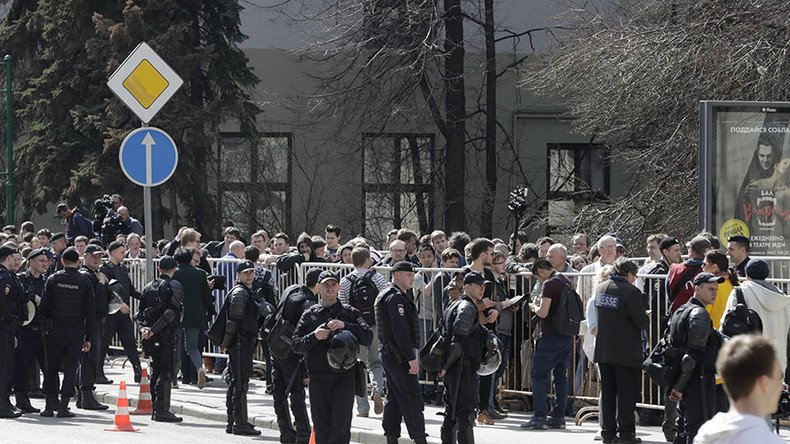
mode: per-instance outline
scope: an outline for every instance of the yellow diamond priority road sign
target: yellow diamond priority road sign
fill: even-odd
[[[182,85],[183,81],[152,48],[144,42],[139,44],[111,76],[107,84],[116,96],[147,125],[156,114]]]

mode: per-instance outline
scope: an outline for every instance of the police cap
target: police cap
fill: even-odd
[[[80,258],[78,251],[74,248],[73,247],[69,247],[63,252],[62,256],[61,256],[64,262],[77,262],[81,259]]]
[[[3,244],[0,248],[0,260],[2,260],[18,251],[15,245]]]
[[[107,250],[109,252],[111,252],[119,248],[124,247],[124,243],[120,241],[113,241],[108,245]]]
[[[167,255],[165,255],[160,259],[159,264],[159,268],[163,270],[171,270],[176,268],[177,266],[176,260],[171,256]]]
[[[411,262],[407,261],[403,260],[405,261],[399,261],[395,263],[392,269],[392,272],[403,271],[410,272],[414,272],[415,270],[414,264]]]
[[[320,274],[319,278],[319,282],[322,283],[331,280],[339,281],[337,274],[329,270],[325,270]]]
[[[313,287],[318,284],[319,280],[322,270],[318,268],[312,268],[308,270],[305,276],[305,283],[307,287]]]
[[[66,239],[66,234],[62,232],[57,232],[52,235],[51,240],[52,242],[56,241],[60,239]]]
[[[728,242],[735,242],[741,244],[747,248],[747,250],[750,246],[750,240],[748,237],[741,235],[733,235],[728,238]]]
[[[50,258],[51,254],[49,249],[47,248],[39,248],[33,250],[28,254],[27,259],[27,260],[31,260],[39,256],[44,255]]]
[[[92,244],[88,244],[85,250],[85,254],[102,254],[104,253],[102,249],[99,245]]]

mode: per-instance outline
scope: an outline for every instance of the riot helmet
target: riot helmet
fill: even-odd
[[[351,369],[355,364],[359,355],[359,342],[355,335],[347,330],[340,330],[333,335],[329,340],[329,348],[327,352],[327,360],[330,368],[334,371],[339,372],[343,372]]]
[[[481,328],[487,333],[483,352],[483,359],[477,372],[478,375],[483,376],[487,376],[496,372],[500,366],[502,361],[502,345],[499,339],[494,332],[481,326]]]

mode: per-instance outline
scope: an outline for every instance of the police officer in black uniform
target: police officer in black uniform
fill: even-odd
[[[247,394],[249,386],[249,380],[253,373],[253,364],[252,360],[255,349],[255,340],[257,336],[259,311],[251,294],[255,268],[253,261],[243,260],[237,266],[237,283],[228,294],[224,303],[228,305],[224,339],[221,346],[226,349],[229,356],[229,362],[230,380],[227,392],[228,432],[237,435],[256,436],[262,434],[248,422],[247,403]]]
[[[414,265],[407,261],[399,261],[392,268],[392,284],[378,295],[375,302],[375,313],[379,339],[381,344],[380,357],[388,382],[387,402],[384,408],[382,424],[388,444],[396,444],[400,435],[401,417],[405,423],[411,439],[416,443],[426,443],[425,423],[423,414],[424,404],[418,379],[419,366],[416,354],[420,339],[417,309],[416,305],[408,293],[414,283]]]
[[[140,383],[142,369],[137,349],[137,344],[134,334],[134,326],[130,314],[130,298],[140,299],[140,293],[136,290],[131,281],[128,268],[122,263],[126,250],[124,244],[114,240],[108,247],[109,261],[101,266],[99,270],[110,280],[117,280],[122,286],[123,290],[120,295],[123,301],[123,305],[119,311],[106,317],[102,326],[101,348],[102,352],[99,361],[103,363],[114,335],[117,333],[126,354],[133,368],[135,382]],[[104,376],[102,365],[101,372],[96,380],[96,384],[108,384],[113,383]]]
[[[481,326],[478,315],[478,308],[481,304],[487,280],[480,273],[471,271],[464,278],[464,293],[444,311],[445,334],[452,339],[444,368],[439,374],[445,384],[444,400],[446,408],[441,430],[441,439],[443,443],[456,442],[460,444],[474,444],[473,428],[475,421],[475,411],[479,394],[477,372],[483,359],[486,335]]]
[[[686,348],[681,363],[681,374],[671,390],[670,398],[678,402],[677,411],[677,433],[674,440],[674,444],[692,444],[700,426],[715,414],[715,362],[723,342],[721,336],[713,327],[712,321],[705,307],[714,303],[718,288],[718,284],[724,282],[724,277],[718,277],[704,271],[694,277],[694,296],[674,313],[670,321],[669,336],[672,346]]]
[[[81,351],[89,351],[91,347],[90,339],[96,332],[95,305],[93,286],[85,274],[79,271],[80,259],[78,252],[71,246],[63,252],[62,259],[64,269],[55,273],[47,279],[40,307],[44,319],[52,322],[52,327],[48,334],[47,346],[48,364],[44,374],[44,390],[46,397],[46,404],[42,416],[51,417],[56,409],[58,417],[75,417],[68,409],[69,400],[74,394],[78,362]],[[59,377],[58,372],[62,367],[64,376],[60,392],[60,400],[57,406]]]
[[[14,376],[15,349],[18,345],[22,321],[27,316],[27,299],[15,273],[17,266],[17,261],[14,255],[19,254],[14,244],[7,243],[0,246],[0,418],[16,418],[21,416],[21,412],[15,411],[10,402],[11,388]]]
[[[37,361],[39,367],[43,369],[46,364],[46,352],[43,340],[46,326],[40,310],[36,310],[33,319],[20,330],[19,345],[16,351],[16,365],[14,371],[14,390],[16,401],[16,408],[25,413],[37,413],[41,411],[31,405],[29,395],[31,387],[31,371],[35,369],[34,361]],[[24,273],[20,272],[18,278],[24,292],[27,296],[27,301],[32,302],[36,307],[40,305],[45,283],[44,275],[49,265],[49,250],[45,248],[40,248],[30,252],[27,257],[28,268]]]
[[[281,443],[290,443],[307,444],[310,438],[311,428],[305,401],[305,390],[302,382],[305,377],[305,370],[300,356],[292,352],[284,359],[274,358],[273,381],[274,386],[273,395],[273,404],[277,419]],[[309,270],[305,276],[305,285],[296,284],[288,287],[283,291],[281,314],[282,318],[293,326],[297,325],[303,313],[318,302],[318,281],[322,270],[315,268]],[[290,408],[294,415],[294,420],[292,424],[288,408],[288,396],[290,396]]]
[[[62,254],[68,246],[68,243],[66,234],[62,232],[57,232],[52,235],[49,246],[53,259],[47,272],[47,277],[64,268],[61,260]]]
[[[138,314],[138,322],[141,326],[142,344],[144,352],[152,358],[152,374],[150,382],[153,408],[152,419],[159,422],[180,422],[184,420],[170,412],[171,387],[175,369],[175,329],[180,322],[184,293],[181,283],[172,279],[177,267],[176,261],[170,256],[163,256],[159,262],[160,275],[144,288]]]
[[[318,281],[321,285],[319,302],[303,314],[294,332],[293,347],[295,352],[303,354],[308,374],[312,416],[317,444],[338,443],[350,443],[350,432],[355,391],[355,370],[353,366],[347,369],[336,369],[330,362],[330,343],[333,335],[340,335],[346,331],[350,332],[356,339],[358,344],[369,346],[372,341],[372,331],[356,308],[341,304],[337,298],[339,290],[339,277],[331,271],[323,271]]]
[[[101,330],[97,328],[90,339],[91,349],[81,354],[80,358],[78,387],[76,404],[78,408],[89,410],[107,410],[109,406],[99,403],[95,398],[94,394],[96,378],[100,374],[103,364],[101,360]],[[102,263],[103,251],[100,246],[91,244],[86,247],[84,258],[84,264],[81,271],[90,281],[94,291],[95,321],[97,326],[101,325],[108,313],[108,278],[98,270]]]

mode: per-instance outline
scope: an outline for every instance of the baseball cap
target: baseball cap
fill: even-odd
[[[693,285],[698,286],[707,283],[723,283],[725,280],[725,278],[721,276],[716,276],[707,272],[703,272],[696,275],[693,280]]]
[[[161,256],[159,263],[159,268],[163,270],[169,270],[173,269],[177,267],[177,263],[175,259],[171,256],[166,255],[162,257]]]
[[[750,259],[747,263],[745,267],[745,272],[747,277],[758,280],[763,280],[767,278],[770,274],[770,270],[767,262],[761,259]]]
[[[472,284],[485,285],[487,281],[485,279],[480,273],[476,272],[468,272],[464,278],[464,284]]]
[[[70,247],[65,250],[64,251],[62,255],[62,259],[67,262],[76,262],[80,260],[80,257],[78,252],[75,248],[71,247]]]
[[[337,274],[329,270],[325,270],[320,274],[319,279],[319,283],[323,283],[327,281],[332,280],[339,281]]]
[[[244,271],[250,270],[254,270],[255,266],[253,262],[249,260],[244,260],[240,262],[239,262],[236,268],[237,273],[246,272]]]
[[[392,269],[392,272],[401,271],[414,272],[415,268],[413,263],[408,261],[399,261],[394,264],[394,265]]]
[[[679,245],[680,241],[676,238],[670,237],[664,237],[659,244],[659,249],[661,250],[668,249],[675,245]]]

